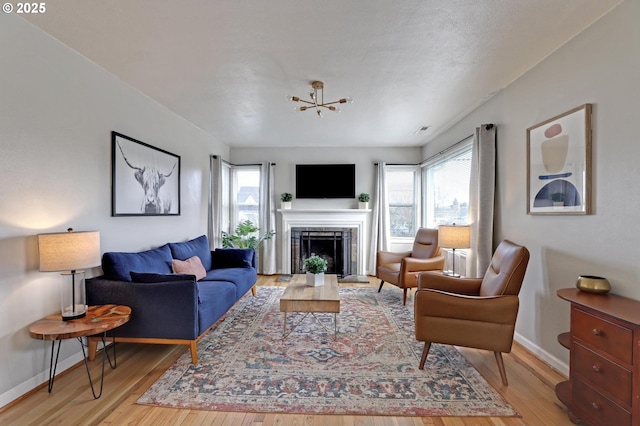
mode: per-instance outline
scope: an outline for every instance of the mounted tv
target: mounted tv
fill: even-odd
[[[340,198],[355,198],[355,164],[298,164],[296,167],[296,198],[301,199],[317,199]]]

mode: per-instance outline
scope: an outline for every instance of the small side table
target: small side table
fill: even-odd
[[[48,392],[52,392],[60,348],[62,340],[75,338],[80,342],[89,381],[94,399],[100,398],[103,389],[105,356],[108,360],[111,368],[116,368],[115,338],[113,348],[113,365],[107,353],[106,340],[106,333],[128,322],[131,314],[131,308],[123,305],[98,305],[89,307],[85,317],[73,320],[63,321],[60,314],[51,315],[33,323],[29,328],[31,337],[38,340],[51,340],[52,344],[49,375]],[[89,368],[88,361],[82,338],[102,334],[103,349],[102,362],[102,374],[99,393],[96,395]],[[58,341],[57,352],[55,348],[55,341]],[[56,352],[55,363],[54,362],[54,352]]]

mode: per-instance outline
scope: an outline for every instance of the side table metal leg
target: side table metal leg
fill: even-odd
[[[103,389],[104,378],[105,362],[105,358],[107,359],[111,368],[114,369],[116,368],[117,364],[115,344],[115,337],[113,340],[113,344],[114,360],[113,365],[107,351],[106,338],[106,332],[104,332],[102,336],[103,349],[102,358],[102,363],[100,385],[99,394],[98,392],[97,396],[94,388],[94,383],[92,379],[88,363],[88,358],[81,338],[77,338],[81,345],[86,369],[91,389],[94,399],[97,399],[101,397]]]
[[[49,377],[48,386],[48,392],[51,393],[53,387],[57,365],[60,349],[61,344],[62,340],[58,340],[58,346],[57,353],[55,359],[55,365],[53,358],[54,358],[55,344],[56,340],[52,340],[52,345],[50,361]]]

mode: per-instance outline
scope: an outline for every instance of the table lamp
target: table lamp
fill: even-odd
[[[38,234],[39,262],[39,271],[44,272],[61,272],[61,311],[63,321],[84,317],[87,311],[85,285],[85,278],[83,268],[88,268],[100,265],[100,236],[98,231],[78,232],[73,232],[73,228],[69,228],[66,233]]]
[[[465,249],[470,247],[470,226],[456,226],[455,223],[452,225],[441,225],[438,229],[438,245],[443,248],[448,248],[453,250],[452,272],[444,271],[443,274],[444,275],[460,278],[460,274],[456,274],[455,269],[455,249]]]

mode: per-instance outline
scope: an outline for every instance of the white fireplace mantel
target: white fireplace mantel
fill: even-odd
[[[277,210],[282,216],[282,241],[281,245],[282,261],[281,269],[283,274],[291,274],[291,228],[312,227],[337,228],[353,228],[357,229],[357,274],[364,275],[366,270],[366,258],[367,250],[365,234],[367,233],[367,229],[368,217],[371,212],[371,209],[281,209]]]

